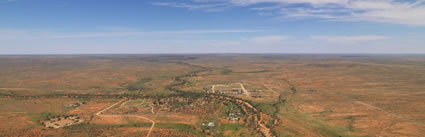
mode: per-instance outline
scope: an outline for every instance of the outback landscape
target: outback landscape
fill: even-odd
[[[420,55],[390,55],[286,54],[140,54],[142,55],[72,55],[0,56],[0,121],[0,136],[8,137],[21,136],[128,136],[163,137],[185,136],[226,137],[240,136],[245,137],[288,137],[292,136],[325,137],[419,137],[425,135],[425,57]]]

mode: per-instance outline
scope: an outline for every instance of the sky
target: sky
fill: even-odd
[[[0,0],[0,54],[93,54],[184,53],[421,53],[425,53],[425,0],[419,0]]]

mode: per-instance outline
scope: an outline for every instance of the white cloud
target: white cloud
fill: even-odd
[[[263,7],[259,7],[251,8],[251,10],[260,11],[267,11],[274,10],[282,8],[281,6],[277,5],[275,6],[271,6]]]
[[[240,5],[248,5],[260,3],[282,3],[287,4],[300,3],[304,3],[317,5],[334,4],[344,4],[348,2],[350,0],[229,0],[233,3]]]
[[[190,4],[184,3],[168,2],[156,2],[154,3],[153,4],[153,5],[160,6],[166,6],[178,8],[196,9],[204,8],[208,8],[220,6],[223,4]]]
[[[391,1],[385,0],[376,0],[372,1],[368,0],[369,1],[363,0],[359,0],[355,1],[351,1],[349,4],[345,4],[348,6],[347,7],[355,9],[370,9],[374,10],[375,9],[388,9],[395,8],[395,7],[392,3],[391,5]]]
[[[201,2],[199,3],[193,4],[189,3],[173,2],[156,2],[152,3],[153,5],[160,6],[171,7],[178,8],[182,8],[190,10],[201,10],[209,12],[213,12],[222,11],[228,7],[231,6],[227,3],[205,3],[210,1],[206,0],[195,0],[195,2]]]
[[[313,36],[310,38],[317,40],[321,40],[334,43],[353,43],[358,42],[369,41],[382,40],[387,39],[387,37],[374,35],[360,35],[358,36]]]
[[[425,26],[425,6],[422,1],[418,1],[413,3],[409,2],[397,2],[389,0],[349,0],[349,2],[344,4],[340,4],[336,7],[330,7],[315,5],[315,8],[300,8],[296,9],[292,8],[286,9],[281,9],[281,15],[287,18],[317,18],[327,20],[352,21],[367,21],[380,23],[384,23],[401,24],[413,26]]]
[[[251,5],[250,9],[258,12],[257,15],[264,16],[264,11],[268,11],[267,15],[281,16],[285,18],[316,18],[326,20],[351,21],[365,21],[381,23],[389,23],[416,26],[425,26],[425,4],[424,0],[411,0],[407,1],[393,0],[188,0],[188,3],[180,2],[181,3],[166,2],[154,3],[154,5],[165,6],[180,8],[205,10],[206,11],[214,9],[224,9],[233,6],[246,6]],[[255,7],[255,5],[260,3],[270,3],[275,5],[263,7]],[[308,4],[311,6],[290,6],[294,4]]]
[[[251,41],[259,43],[276,43],[284,41],[288,39],[288,37],[286,36],[281,36],[275,35],[273,36],[261,36],[252,38]]]
[[[353,13],[352,17],[355,19],[361,20],[365,20],[377,22],[391,23],[398,24],[405,24],[415,26],[425,26],[425,6],[421,3],[386,3],[386,5],[384,4],[380,5],[366,6],[364,7],[371,8],[375,8],[372,10],[367,10],[367,9],[363,12],[357,13]]]
[[[203,34],[222,33],[249,33],[258,32],[258,30],[239,29],[207,30],[187,30],[165,31],[126,31],[104,32],[81,33],[76,34],[61,33],[43,30],[12,30],[0,30],[0,40],[17,39],[63,39],[82,38],[86,38],[109,37],[113,37],[136,36],[159,35],[178,35],[176,34],[183,35]]]

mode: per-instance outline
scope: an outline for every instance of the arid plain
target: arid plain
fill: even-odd
[[[420,137],[425,135],[425,56],[379,55],[317,55],[249,54],[157,55],[77,55],[45,56],[0,56],[0,122],[0,136],[165,136],[244,136],[270,136],[345,137],[379,136],[388,137]]]

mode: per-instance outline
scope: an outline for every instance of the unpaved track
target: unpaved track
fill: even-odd
[[[249,96],[250,95],[248,91],[247,91],[242,83],[236,83],[238,84],[242,87],[241,88],[245,95]]]
[[[154,114],[154,108],[151,103],[150,107],[151,105],[151,113]]]
[[[276,91],[271,88],[262,81],[259,83],[263,84],[261,85],[267,88],[267,89],[275,93],[278,93]]]
[[[135,100],[129,100],[121,104],[120,108],[125,107],[127,107],[125,105],[129,102],[133,101],[137,101]],[[141,106],[144,102],[144,99],[142,103],[140,103]]]
[[[199,67],[203,69],[203,70],[189,73],[190,75],[187,74],[175,77],[175,80],[179,83],[168,86],[167,87],[168,90],[177,92],[178,93],[184,93],[186,92],[175,87],[183,85],[186,83],[191,83],[186,80],[182,79],[182,77],[191,77],[197,74],[198,73],[212,70],[212,69],[205,67],[197,65],[190,64],[188,63],[180,62],[180,64],[184,64],[189,66],[192,67]],[[224,98],[229,100],[233,100],[235,99],[239,104],[243,104],[242,106],[243,110],[245,107],[243,106],[245,106],[253,110],[254,110],[255,114],[259,113],[258,112],[256,108],[249,103],[243,100],[238,99],[233,97],[228,97],[220,95],[217,95],[218,98]],[[260,128],[261,129],[257,131],[261,132],[265,137],[275,137],[271,131],[271,129],[264,125],[260,119],[260,121],[256,120],[255,120],[259,126]],[[249,93],[245,88],[242,83],[235,83],[240,85],[244,93],[249,96]],[[210,96],[214,96],[216,95],[211,95],[210,93]],[[213,86],[214,89],[215,91],[215,86]],[[258,117],[254,116],[255,119]]]
[[[420,126],[425,127],[425,124],[414,120],[409,119],[398,114],[388,111],[385,110],[376,106],[374,106],[370,104],[360,101],[353,99],[352,99],[355,103],[365,106],[365,107],[375,109],[381,111],[389,116],[390,116],[394,118],[396,118],[407,121],[416,125]]]
[[[219,108],[212,114],[215,114],[219,112],[223,107],[224,106],[222,102],[220,108]]]
[[[247,113],[250,112],[246,109],[251,109],[254,113],[256,115],[253,115],[255,119],[254,122],[259,126],[259,130],[262,134],[263,136],[268,137],[275,137],[271,131],[270,127],[269,129],[265,124],[262,123],[264,122],[262,118],[258,119],[257,120],[256,114],[258,114],[262,115],[262,112],[260,112],[252,105],[250,103],[240,99],[237,99],[229,97],[222,97],[221,95],[222,98],[227,100],[231,100],[235,99],[235,101],[239,104],[241,104],[242,110]]]
[[[398,114],[385,110],[381,108],[364,102],[351,98],[347,96],[341,95],[334,93],[325,93],[325,94],[338,96],[349,100],[356,104],[362,105],[366,108],[368,108],[378,110],[382,112],[391,117],[401,119],[419,126],[425,127],[425,124],[414,120],[409,119]]]
[[[102,110],[95,114],[100,117],[132,117],[141,118],[149,121],[153,124],[152,125],[149,130],[147,135],[145,136],[148,137],[149,137],[155,125],[155,122],[152,120],[146,117],[137,115],[130,115],[132,114],[126,115],[103,115],[102,113],[108,110],[118,104],[119,104],[124,101],[128,99],[124,99]],[[122,104],[126,104],[129,101],[127,101]],[[124,105],[121,105],[121,106],[122,107]]]

